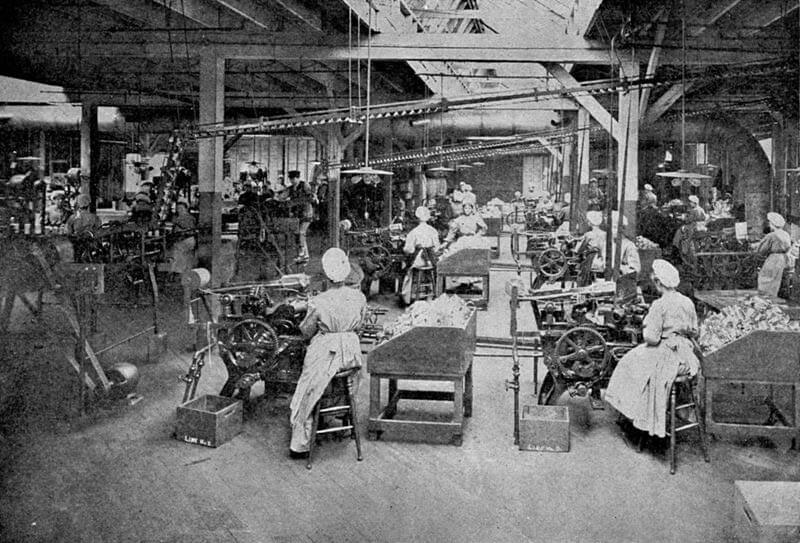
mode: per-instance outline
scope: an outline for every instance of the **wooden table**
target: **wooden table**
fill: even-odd
[[[474,309],[464,328],[450,327],[416,327],[375,347],[368,355],[368,371],[370,375],[370,408],[368,426],[368,437],[372,440],[379,439],[385,430],[399,440],[448,442],[455,445],[462,445],[465,418],[471,417],[473,400],[472,367],[476,334],[476,313]],[[444,401],[453,403],[453,415],[449,421],[425,419],[421,420],[396,419],[398,404],[402,400]],[[412,390],[400,389],[398,383],[401,379],[422,382],[453,382],[453,392],[433,390]],[[388,379],[388,396],[384,404],[381,392],[382,379]]]
[[[447,277],[480,277],[482,281],[482,291],[480,296],[468,294],[459,296],[473,302],[475,306],[484,309],[488,308],[490,281],[490,250],[478,248],[465,248],[443,258],[437,263],[437,278],[436,295],[438,296],[445,292],[445,283]]]

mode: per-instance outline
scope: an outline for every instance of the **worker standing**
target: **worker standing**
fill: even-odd
[[[307,260],[309,256],[307,241],[307,232],[313,218],[314,213],[313,208],[313,191],[308,183],[300,179],[300,172],[297,170],[293,170],[288,173],[290,184],[288,191],[294,215],[299,218],[299,229],[297,235],[297,240],[299,247],[298,260]]]
[[[657,207],[657,197],[654,192],[653,186],[649,183],[644,185],[643,189],[640,194],[640,206],[642,209],[653,208]]]
[[[766,259],[758,275],[758,292],[769,296],[776,297],[781,283],[783,272],[787,263],[787,253],[791,247],[791,237],[783,228],[785,224],[785,219],[779,213],[771,212],[766,215],[770,232],[760,241],[756,247],[757,252],[762,255],[766,255]]]
[[[606,232],[600,228],[603,222],[603,217],[600,211],[593,210],[586,213],[586,219],[591,229],[584,234],[583,240],[578,250],[579,254],[594,254],[591,266],[591,271],[595,274],[602,274],[605,268],[605,260]]]
[[[360,366],[362,362],[361,347],[356,331],[362,324],[367,306],[366,298],[358,289],[344,287],[344,282],[351,271],[351,265],[346,254],[340,248],[330,248],[322,256],[323,271],[332,284],[327,291],[315,296],[309,300],[307,314],[300,326],[303,335],[312,338],[305,354],[302,372],[290,404],[290,421],[292,430],[290,453],[291,458],[307,458],[311,436],[313,411],[327,386],[337,372]]]
[[[466,236],[472,236],[476,235],[481,236],[485,234],[488,228],[485,222],[479,215],[475,214],[475,204],[467,203],[462,204],[462,214],[451,221],[448,233],[445,239],[447,246],[458,238]]]

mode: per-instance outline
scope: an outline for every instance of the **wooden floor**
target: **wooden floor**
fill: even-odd
[[[318,449],[312,471],[288,456],[288,397],[262,401],[246,418],[242,434],[217,450],[175,441],[171,436],[184,385],[178,379],[188,368],[187,335],[181,330],[179,303],[164,302],[171,351],[160,363],[141,364],[141,344],[123,350],[116,358],[140,361],[142,401],[131,406],[122,401],[103,404],[81,419],[23,413],[17,425],[4,421],[7,430],[0,461],[0,541],[340,542],[357,541],[659,541],[702,542],[731,540],[734,479],[800,480],[800,454],[780,447],[712,442],[710,465],[704,462],[695,441],[681,442],[677,473],[671,477],[664,452],[637,452],[626,445],[608,412],[591,410],[583,399],[567,400],[571,413],[571,451],[567,453],[520,452],[513,445],[513,395],[504,388],[512,366],[508,358],[478,357],[474,365],[474,414],[467,424],[463,446],[364,441],[364,461],[356,462],[354,444],[349,440],[324,442]],[[507,299],[501,290],[508,275],[498,271],[492,277],[493,291],[489,311],[480,314],[478,335],[507,335]],[[147,310],[109,310],[101,325],[135,327],[148,321]],[[217,393],[223,382],[224,370],[216,357],[205,369],[199,393]],[[359,389],[359,427],[366,428],[368,379],[366,373]],[[75,385],[42,378],[47,393],[69,397]],[[524,371],[523,403],[532,403],[529,360]]]

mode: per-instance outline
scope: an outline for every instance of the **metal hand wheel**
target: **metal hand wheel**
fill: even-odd
[[[551,280],[561,277],[565,273],[568,264],[567,259],[563,252],[555,248],[548,248],[540,253],[537,259],[537,269],[540,274]]]
[[[599,332],[591,328],[583,327],[576,327],[565,332],[558,340],[554,348],[553,359],[556,364],[561,375],[569,379],[576,379],[587,380],[601,376],[606,366],[606,342]]]
[[[260,319],[249,318],[239,322],[230,329],[226,343],[230,352],[235,356],[237,366],[241,368],[248,368],[269,358],[278,350],[278,336],[272,327]]]

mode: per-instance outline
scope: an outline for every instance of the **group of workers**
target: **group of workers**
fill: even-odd
[[[314,218],[314,206],[317,202],[316,195],[310,184],[302,179],[300,171],[293,170],[288,172],[288,187],[281,182],[274,189],[267,184],[257,192],[255,185],[250,179],[243,182],[243,191],[238,198],[238,204],[240,208],[239,232],[247,236],[249,231],[259,232],[271,217],[280,216],[299,218],[296,235],[298,248],[297,260],[302,261],[307,261],[309,257],[307,238],[307,232]]]

